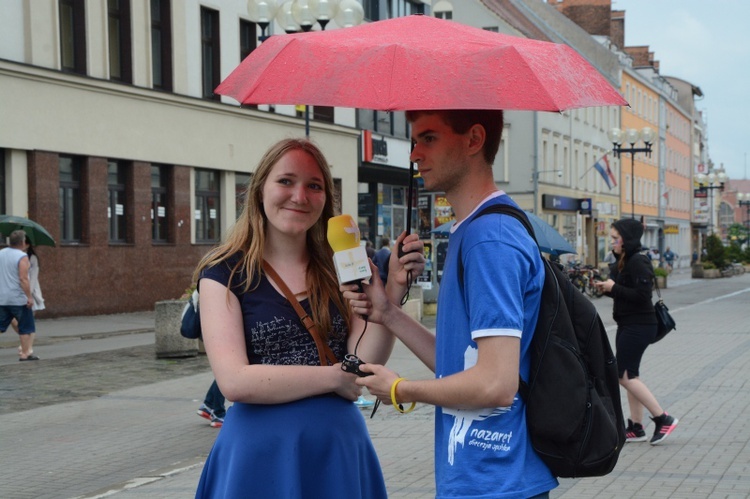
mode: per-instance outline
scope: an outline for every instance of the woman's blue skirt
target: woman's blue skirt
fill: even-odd
[[[268,405],[236,403],[229,409],[203,470],[195,498],[337,498],[348,499],[383,498],[387,496],[381,469],[362,415],[353,403],[335,395],[324,395],[284,404]]]

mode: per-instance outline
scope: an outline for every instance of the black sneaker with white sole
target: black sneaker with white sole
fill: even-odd
[[[663,442],[673,431],[676,427],[679,421],[678,419],[666,413],[666,412],[660,416],[651,419],[655,422],[655,428],[653,436],[650,441],[650,445],[657,445]]]

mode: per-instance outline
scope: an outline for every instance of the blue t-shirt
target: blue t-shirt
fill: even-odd
[[[251,286],[249,292],[244,292],[245,271],[236,273],[233,277],[231,287],[229,285],[229,277],[238,257],[234,256],[214,266],[203,270],[200,277],[216,281],[230,288],[232,293],[236,295],[239,300],[243,316],[244,330],[248,359],[251,364],[282,365],[320,365],[319,354],[310,332],[305,328],[296,312],[285,296],[278,292],[264,274],[255,280],[254,284],[259,281],[258,287]],[[346,352],[346,341],[347,335],[346,322],[335,306],[331,304],[332,331],[328,331],[328,343],[338,360],[342,360]],[[307,313],[311,314],[309,300],[299,302]]]
[[[475,338],[491,336],[508,336],[521,337],[520,374],[527,380],[530,363],[529,345],[537,320],[544,277],[544,268],[538,248],[521,223],[508,215],[492,214],[470,221],[483,207],[499,203],[516,205],[507,195],[503,194],[484,201],[469,217],[453,229],[451,236],[437,303],[451,306],[438,306],[436,345],[436,378],[444,377],[467,369],[476,364],[478,350]],[[435,463],[438,498],[465,497],[497,498],[530,497],[550,490],[557,486],[556,479],[531,447],[525,419],[525,404],[517,393],[512,406],[472,410],[436,407]],[[464,267],[463,286],[458,282],[458,258],[460,252]]]

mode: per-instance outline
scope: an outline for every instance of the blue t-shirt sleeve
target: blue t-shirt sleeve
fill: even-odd
[[[530,283],[529,277],[538,273],[538,249],[522,225],[516,220],[504,215],[489,215],[487,217],[504,217],[499,224],[495,221],[498,231],[496,235],[483,234],[481,223],[474,222],[468,229],[463,242],[465,246],[463,256],[466,305],[470,319],[470,327],[472,339],[487,336],[510,336],[521,337],[522,332],[529,323],[529,294],[540,290]]]

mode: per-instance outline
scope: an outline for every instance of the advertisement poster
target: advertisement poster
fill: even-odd
[[[434,217],[434,226],[437,227],[454,219],[453,212],[452,208],[447,199],[443,196],[435,196]]]
[[[425,242],[424,245],[425,269],[421,275],[417,277],[417,282],[419,286],[426,290],[432,290],[432,276],[433,260],[432,242]]]
[[[419,195],[417,202],[418,224],[418,232],[420,239],[430,239],[431,237],[432,224],[431,215],[432,208],[431,197],[430,195]]]

